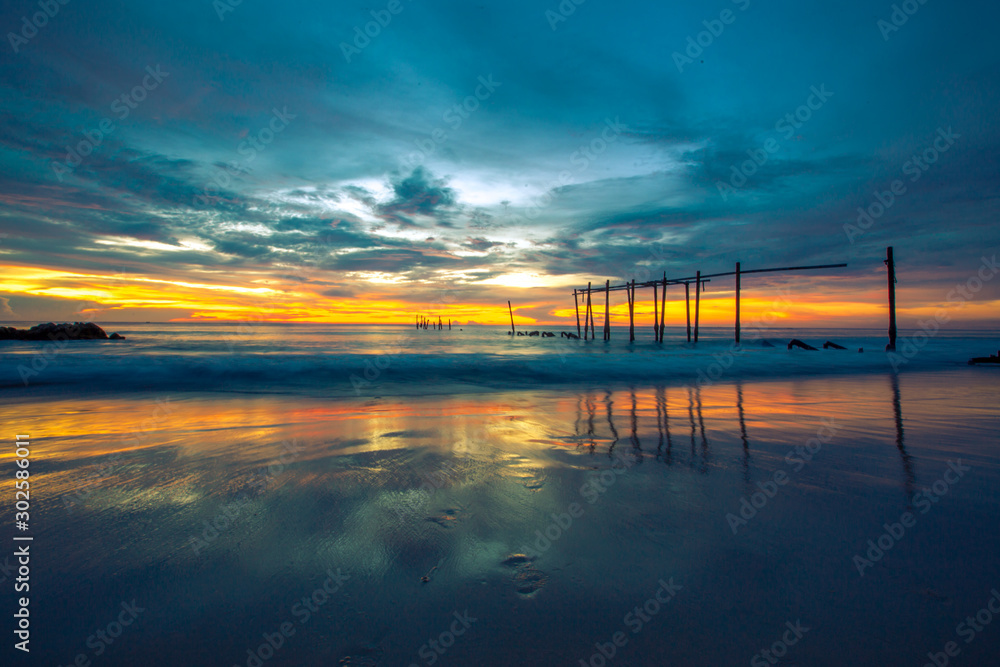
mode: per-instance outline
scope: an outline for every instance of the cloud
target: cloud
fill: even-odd
[[[392,183],[394,197],[388,202],[376,206],[376,212],[388,221],[407,226],[415,225],[412,219],[415,216],[435,217],[439,223],[446,222],[456,202],[456,192],[448,187],[444,179],[434,179],[425,167],[417,167],[408,177],[394,179]]]

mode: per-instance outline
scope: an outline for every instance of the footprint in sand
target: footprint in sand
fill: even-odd
[[[524,597],[531,597],[539,591],[547,582],[547,578],[544,573],[533,566],[533,559],[523,554],[512,554],[503,560],[502,564],[513,571],[513,580],[516,592]]]

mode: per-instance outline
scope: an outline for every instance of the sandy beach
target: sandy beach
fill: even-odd
[[[864,655],[863,664],[911,665],[954,640],[956,624],[983,607],[1000,580],[995,524],[1000,498],[995,379],[992,369],[961,368],[951,371],[721,382],[708,386],[577,387],[427,396],[332,398],[271,393],[102,393],[70,399],[25,395],[0,407],[4,420],[34,435],[40,521],[34,544],[47,571],[37,593],[49,602],[35,621],[47,637],[46,660],[61,664],[107,652],[115,664],[281,664],[421,665],[426,664],[545,665],[760,664],[762,650],[788,651],[782,664],[842,665]],[[968,664],[984,664],[997,646],[997,634],[986,632],[961,650]],[[111,644],[96,635],[133,603],[142,610]]]

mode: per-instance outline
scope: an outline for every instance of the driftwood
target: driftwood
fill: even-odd
[[[811,351],[817,351],[817,348],[811,346],[797,339],[793,339],[788,343],[787,348],[789,351],[795,347]]]
[[[823,349],[827,349],[846,350],[845,347],[830,341],[826,341],[823,345]]]

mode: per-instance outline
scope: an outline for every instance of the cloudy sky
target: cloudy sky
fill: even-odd
[[[509,298],[523,321],[564,322],[573,314],[572,288],[607,279],[728,271],[740,260],[745,268],[847,262],[847,270],[745,281],[748,313],[766,311],[777,289],[790,287],[792,322],[884,326],[885,246],[896,247],[902,325],[931,313],[1000,249],[997,219],[1000,187],[1000,48],[995,36],[1000,10],[994,2],[912,1],[894,12],[892,3],[851,0],[836,3],[712,0],[685,3],[385,1],[345,2],[201,0],[151,3],[5,0],[0,15],[4,43],[0,51],[0,320],[74,319],[92,312],[98,321],[197,319],[409,322],[416,311],[465,321],[503,322]],[[1000,295],[999,278],[974,291],[955,317],[978,326],[994,324]],[[705,291],[708,323],[730,320],[732,280],[720,278]],[[679,315],[681,291],[673,288],[670,318]]]

